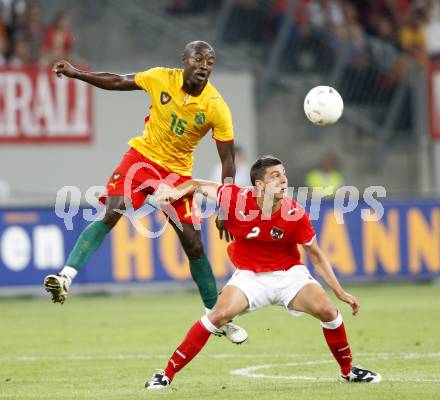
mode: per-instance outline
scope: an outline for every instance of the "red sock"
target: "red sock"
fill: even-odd
[[[166,368],[165,369],[165,374],[171,381],[176,373],[179,371],[185,366],[196,356],[205,345],[211,334],[202,324],[199,320],[189,329],[183,341],[175,351],[169,360]]]
[[[342,318],[339,314],[338,317],[335,321],[333,321],[326,323],[321,323],[323,330],[324,335],[328,345],[332,353],[339,365],[343,375],[348,375],[350,371],[352,364],[352,359],[350,347],[347,338],[344,325]],[[334,326],[338,326],[335,329]],[[330,326],[332,327],[330,330]]]

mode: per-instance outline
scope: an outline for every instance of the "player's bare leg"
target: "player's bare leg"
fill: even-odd
[[[352,365],[352,357],[345,330],[345,327],[341,315],[332,303],[324,289],[319,284],[311,283],[302,288],[294,298],[289,303],[288,308],[297,311],[301,311],[309,314],[320,320],[325,339],[332,353],[339,365],[341,372],[341,380],[348,382],[357,382],[376,383],[381,381],[380,374],[361,368]]]
[[[222,291],[215,306],[213,308],[207,315],[209,320],[215,327],[219,329],[242,312],[248,309],[249,303],[244,293],[237,287],[228,284]]]
[[[313,283],[309,283],[303,287],[293,299],[289,302],[288,308],[290,309],[307,313],[322,321],[333,321],[338,315],[338,311],[331,301],[324,289],[319,284]]]
[[[201,350],[206,344],[211,334],[216,334],[221,333],[220,328],[228,321],[247,309],[249,306],[247,298],[241,290],[234,286],[226,286],[220,295],[216,304],[212,310],[193,325],[187,333],[183,341],[175,351],[169,360],[165,369],[156,371],[150,379],[145,384],[146,389],[160,389],[168,387],[173,379],[175,374],[187,365]]]
[[[98,248],[109,231],[114,227],[121,217],[125,208],[125,202],[123,197],[117,196],[112,196],[107,198],[106,202],[107,206],[106,214],[102,220],[93,222],[82,232],[69,256],[65,267],[56,275],[52,274],[45,277],[44,282],[45,290],[52,295],[52,302],[63,304],[67,297],[70,286],[78,271]]]
[[[175,224],[170,221],[178,236],[184,250],[189,259],[190,265],[190,269],[192,277],[197,286],[203,302],[207,311],[211,310],[217,302],[218,295],[215,277],[214,277],[211,266],[204,252],[203,244],[200,230],[196,230],[192,224],[182,223],[183,230],[180,230]],[[248,337],[247,332],[242,328],[228,320],[227,320],[221,328],[221,334],[227,337],[233,343],[240,344],[246,341]]]

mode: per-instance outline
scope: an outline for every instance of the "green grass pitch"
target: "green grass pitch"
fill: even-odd
[[[347,305],[337,303],[343,314],[356,363],[382,373],[383,382],[376,385],[343,384],[337,381],[338,369],[325,344],[318,321],[310,317],[292,318],[279,307],[273,307],[240,317],[239,323],[248,330],[250,338],[247,344],[234,346],[224,338],[212,337],[203,351],[187,368],[177,374],[171,387],[163,391],[150,392],[143,388],[144,382],[156,368],[163,368],[168,357],[178,344],[188,328],[203,312],[197,293],[185,293],[114,296],[70,296],[64,305],[53,305],[48,298],[0,300],[0,400],[75,399],[227,399],[339,399],[361,400],[368,399],[440,399],[440,287],[436,285],[381,285],[346,288],[361,299],[361,314],[357,317],[351,316]]]

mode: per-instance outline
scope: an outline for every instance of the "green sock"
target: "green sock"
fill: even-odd
[[[216,302],[218,294],[217,293],[216,281],[214,276],[212,270],[210,263],[206,256],[204,256],[200,259],[190,259],[190,271],[193,278],[198,288],[204,304],[207,309],[212,309]]]
[[[101,221],[95,221],[87,226],[79,236],[76,243],[67,260],[66,265],[71,267],[79,271],[101,244],[109,230],[109,228]]]

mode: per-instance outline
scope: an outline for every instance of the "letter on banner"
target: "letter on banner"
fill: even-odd
[[[90,141],[93,127],[92,96],[92,87],[81,81],[64,79],[60,80],[47,68],[31,67],[27,68],[0,68],[0,142],[16,143],[37,142],[85,142]]]
[[[352,247],[346,224],[339,224],[335,215],[334,210],[328,210],[324,215],[320,237],[320,246],[334,268],[340,273],[344,275],[349,275],[355,273],[356,269],[356,265],[352,250]]]
[[[159,256],[161,259],[162,264],[169,275],[173,278],[179,280],[183,280],[191,278],[191,276],[188,259],[184,253],[181,245],[173,228],[172,228],[169,223],[163,234],[157,239],[159,242]],[[156,217],[162,225],[166,217],[161,213],[156,213]]]
[[[399,223],[399,214],[397,209],[390,209],[386,212],[382,221],[367,221],[363,221],[363,248],[365,273],[372,275],[377,271],[379,260],[385,272],[391,274],[397,274],[400,270],[400,246]],[[381,222],[386,219],[386,224]]]
[[[150,280],[153,276],[153,262],[151,244],[151,239],[140,234],[135,230],[129,219],[123,216],[112,231],[111,236],[111,243],[113,262],[113,276],[116,281],[127,281],[135,279],[140,280]],[[146,216],[142,222],[146,226],[151,226],[151,220]]]
[[[433,209],[431,212],[431,220],[427,222],[420,209],[414,208],[410,208],[407,215],[408,249],[409,269],[411,273],[416,274],[421,271],[423,261],[430,272],[436,272],[440,271],[440,209]]]
[[[34,263],[36,268],[41,270],[55,268],[61,268],[64,264],[64,240],[62,230],[56,225],[48,225],[44,226],[39,226],[35,227],[33,233],[34,255]]]
[[[27,267],[31,260],[31,242],[27,233],[24,228],[17,226],[9,226],[4,231],[0,243],[0,253],[5,267],[16,272],[21,271]]]

